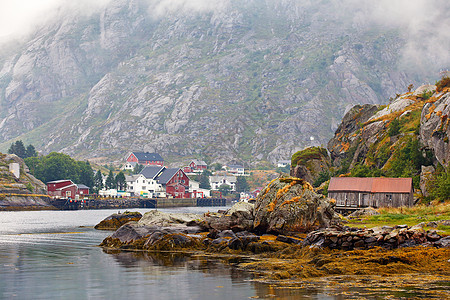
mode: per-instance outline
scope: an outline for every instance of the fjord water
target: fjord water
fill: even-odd
[[[210,298],[229,299],[246,298],[255,294],[252,284],[240,277],[231,275],[230,269],[216,262],[207,263],[210,267],[202,266],[203,262],[183,256],[163,255],[156,257],[126,253],[107,254],[97,246],[111,232],[95,230],[91,227],[117,210],[92,210],[82,211],[0,212],[0,299],[112,299],[206,299]],[[183,211],[198,212],[200,208],[190,208]],[[142,213],[146,210],[140,209]]]
[[[251,281],[251,275],[226,264],[215,258],[164,253],[160,254],[113,251],[109,254],[97,245],[112,232],[93,230],[94,225],[118,210],[82,210],[72,211],[0,212],[0,299],[246,299],[251,298],[304,299],[353,299],[364,296],[368,299],[379,299],[380,295],[387,296],[420,296],[416,286],[409,290],[394,290],[379,286],[367,288],[351,287],[347,278],[335,278],[336,285],[331,287],[328,279],[322,279],[311,282],[303,281],[292,287],[275,286]],[[220,207],[201,208],[164,209],[164,211],[190,212],[197,213],[208,211],[217,211]],[[448,292],[448,285],[444,285],[437,290]],[[142,213],[149,209],[133,209]]]

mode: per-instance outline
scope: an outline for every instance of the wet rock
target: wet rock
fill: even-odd
[[[236,238],[236,234],[231,230],[225,230],[221,232],[217,235],[220,237],[223,237]]]
[[[202,220],[202,216],[200,215],[189,213],[166,213],[156,210],[151,210],[143,215],[138,223],[142,226],[146,226],[155,225],[164,227],[179,224],[187,225],[187,224],[191,225],[193,221],[194,222],[199,222]]]
[[[290,244],[300,244],[301,242],[302,241],[296,238],[282,235],[278,235],[276,239],[278,241]]]
[[[238,238],[232,238],[228,243],[228,247],[231,249],[235,250],[239,250],[243,248],[244,246],[243,242]]]
[[[115,239],[119,239],[122,243],[128,243],[134,240],[137,240],[142,238],[148,235],[158,229],[154,227],[154,228],[143,226],[138,226],[136,222],[129,222],[121,227],[111,235],[111,238]]]
[[[103,220],[98,224],[94,226],[95,229],[102,230],[116,230],[122,226],[123,225],[131,221],[138,221],[142,218],[142,214],[138,212],[131,212],[125,211],[124,213],[120,213],[114,214],[109,216]]]

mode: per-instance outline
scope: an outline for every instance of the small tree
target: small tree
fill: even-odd
[[[142,170],[144,167],[144,166],[140,164],[136,164],[133,170],[133,174],[139,174]]]
[[[209,176],[207,176],[204,172],[198,177],[199,183],[199,187],[203,189],[211,189],[210,183],[209,180]]]
[[[30,145],[27,146],[26,150],[25,154],[26,152],[26,158],[32,157],[36,157],[38,156],[37,151],[36,151],[34,146],[30,144]]]
[[[226,184],[222,184],[219,188],[218,190],[223,194],[221,195],[227,196],[231,191],[232,190],[230,186]]]
[[[400,132],[400,123],[398,119],[397,118],[393,120],[392,120],[390,125],[389,127],[388,134],[390,137],[398,135]]]
[[[123,191],[125,190],[127,185],[126,183],[126,179],[124,174],[122,171],[118,173],[115,178],[116,185],[119,190]]]
[[[94,180],[94,185],[97,192],[102,189],[103,189],[104,185],[103,184],[103,178],[102,174],[100,170],[98,170],[95,175]]]
[[[26,150],[24,145],[22,141],[20,140],[17,141],[11,144],[10,148],[8,149],[8,153],[10,154],[14,154],[20,157],[21,158],[26,158]]]
[[[114,189],[116,188],[116,184],[114,175],[112,171],[111,169],[106,179],[105,186],[108,189]]]
[[[238,176],[236,182],[236,191],[239,192],[245,192],[249,191],[250,188],[248,183],[245,177],[243,176]]]

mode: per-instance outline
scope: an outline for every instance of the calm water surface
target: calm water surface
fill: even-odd
[[[0,299],[247,299],[251,298],[280,299],[338,299],[359,298],[361,290],[351,292],[328,287],[326,282],[294,288],[278,287],[251,281],[251,275],[240,271],[215,259],[169,254],[155,254],[126,252],[106,253],[97,245],[112,232],[93,230],[94,225],[118,210],[87,210],[77,211],[4,212],[0,212]],[[215,211],[220,208],[199,208],[165,209],[164,211],[190,212],[199,213],[210,210]],[[377,294],[365,294],[369,299],[378,299]],[[142,213],[149,209],[133,209]]]

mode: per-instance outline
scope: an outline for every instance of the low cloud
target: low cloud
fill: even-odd
[[[229,0],[148,0],[149,4],[149,11],[152,16],[158,18],[164,17],[165,15],[174,13],[187,15],[188,14],[205,13],[220,10],[226,8],[229,4]]]
[[[47,24],[53,21],[58,21],[62,17],[70,15],[89,15],[98,11],[107,5],[111,0],[79,0],[75,1],[65,0],[17,0],[13,1],[0,1],[0,42],[6,42],[12,40],[19,40],[34,32],[38,28]]]

